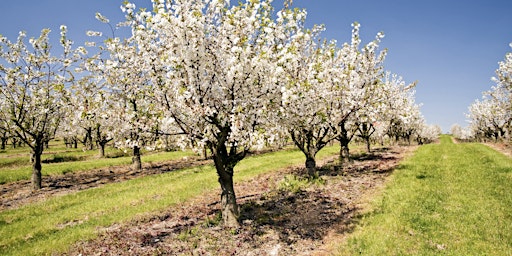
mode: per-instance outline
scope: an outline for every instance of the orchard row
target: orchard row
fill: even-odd
[[[131,2],[122,6],[127,20],[120,25],[131,27],[131,36],[127,38],[111,37],[105,40],[101,32],[89,31],[92,40],[76,48],[66,36],[67,28],[61,25],[60,42],[63,47],[63,55],[52,55],[48,29],[43,30],[39,37],[27,40],[23,31],[15,42],[0,37],[0,105],[0,127],[3,141],[15,137],[31,147],[34,161],[33,184],[36,189],[41,187],[41,156],[46,142],[58,136],[70,142],[81,140],[91,145],[95,142],[102,149],[108,142],[133,151],[135,167],[140,169],[140,149],[176,146],[200,150],[207,148],[211,151],[221,184],[223,217],[226,224],[235,226],[238,213],[233,185],[233,168],[250,150],[292,141],[306,155],[306,166],[310,174],[315,174],[315,154],[331,141],[339,141],[342,147],[342,159],[348,157],[348,145],[356,135],[366,141],[370,150],[370,140],[417,140],[420,144],[435,139],[440,132],[438,128],[426,125],[414,98],[414,84],[406,85],[400,76],[384,71],[385,50],[378,50],[383,34],[379,32],[373,41],[362,45],[359,33],[360,25],[354,22],[351,41],[343,44],[321,38],[323,26],[305,27],[306,11],[286,7],[275,13],[270,0],[252,0],[231,6],[228,1],[209,1],[181,0],[173,1],[153,0],[153,11],[138,10]],[[108,25],[110,20],[98,13],[95,18]]]
[[[491,139],[495,141],[510,141],[512,134],[512,52],[505,54],[505,59],[499,63],[499,68],[495,71],[496,76],[491,79],[496,85],[489,90],[483,93],[482,99],[476,101],[469,106],[469,112],[467,116],[470,122],[469,127],[463,128],[458,125],[454,125],[451,130],[453,135],[458,138],[466,140],[484,140]]]

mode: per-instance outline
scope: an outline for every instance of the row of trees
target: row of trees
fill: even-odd
[[[31,50],[25,43],[25,36],[22,32],[15,43],[1,36],[0,85],[0,129],[4,135],[19,138],[32,148],[33,160],[33,188],[41,188],[41,155],[44,143],[58,135],[75,142],[81,140],[91,148],[96,143],[103,155],[105,145],[111,141],[118,147],[132,150],[134,167],[140,169],[140,151],[142,147],[155,148],[167,145],[169,140],[182,148],[209,149],[212,154],[222,191],[221,195],[222,215],[226,225],[237,226],[238,209],[233,183],[234,166],[251,150],[290,140],[306,155],[306,167],[310,176],[316,172],[316,153],[333,140],[341,144],[340,160],[345,161],[349,158],[349,144],[356,135],[365,141],[369,151],[371,140],[417,140],[420,144],[437,138],[440,129],[426,125],[414,98],[414,84],[406,85],[401,77],[384,71],[385,50],[378,50],[383,34],[379,32],[373,41],[362,46],[359,34],[360,25],[354,22],[351,42],[342,44],[322,39],[323,26],[305,27],[306,11],[286,7],[274,14],[270,0],[253,0],[231,6],[228,1],[207,1],[183,0],[173,1],[153,0],[153,11],[139,10],[132,3],[125,3],[122,8],[126,15],[125,25],[133,30],[129,38],[110,37],[100,42],[89,42],[77,48],[66,37],[66,27],[62,25],[60,43],[65,48],[61,57],[50,55],[49,30],[43,30],[40,36],[29,40]],[[95,18],[108,25],[110,20],[98,13]],[[102,33],[90,31],[89,35],[102,37]]]
[[[496,71],[496,76],[491,79],[496,84],[490,90],[483,93],[482,99],[477,100],[469,106],[469,111],[468,116],[470,123],[469,127],[463,128],[458,125],[452,126],[452,134],[457,138],[469,140],[473,139],[480,140],[486,140],[490,139],[496,141],[502,140],[506,141],[510,141],[512,134],[512,52],[505,54],[505,59],[499,63],[499,67]]]

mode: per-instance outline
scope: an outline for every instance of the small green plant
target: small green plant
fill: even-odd
[[[286,175],[283,180],[279,183],[278,187],[279,189],[284,191],[288,191],[292,193],[298,193],[304,190],[313,185],[321,185],[325,184],[325,180],[324,180],[316,174],[314,177],[300,177],[296,175]]]
[[[189,228],[187,227],[186,229],[179,234],[178,234],[177,238],[181,241],[187,241],[189,238],[194,237],[197,235],[199,229],[197,227]]]
[[[212,227],[217,226],[221,223],[222,219],[222,216],[220,212],[219,212],[212,218],[211,218],[208,216],[207,216],[205,221],[204,224],[205,227]]]

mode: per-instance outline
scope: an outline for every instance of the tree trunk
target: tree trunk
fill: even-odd
[[[206,161],[208,159],[207,148],[207,146],[204,146],[203,149],[203,157]]]
[[[347,135],[343,135],[338,137],[338,141],[340,142],[340,152],[339,159],[340,163],[349,163],[350,161],[350,153],[349,146],[350,140]]]
[[[239,211],[236,199],[233,183],[234,167],[245,155],[245,153],[239,154],[236,153],[236,149],[231,148],[229,155],[226,145],[221,141],[218,145],[209,144],[212,155],[218,176],[218,180],[221,186],[221,210],[224,226],[232,228],[237,228],[241,225],[238,223]]]
[[[84,140],[85,145],[88,151],[93,149],[92,132],[92,127],[89,127],[85,129],[86,131],[86,136]]]
[[[133,151],[132,161],[132,165],[134,169],[135,170],[142,170],[142,166],[141,159],[140,149],[138,146],[134,146]]]
[[[6,149],[7,141],[8,138],[7,137],[3,137],[1,140],[1,149],[4,150]]]
[[[104,158],[105,156],[105,147],[107,143],[108,142],[100,141],[98,142],[99,148],[98,146],[99,150],[98,148],[99,152],[99,156],[100,158]]]
[[[371,146],[370,137],[366,137],[365,139],[366,145],[366,149],[368,154],[371,153]]]
[[[342,122],[339,124],[341,133],[340,134],[337,138],[337,139],[340,143],[340,151],[339,160],[341,164],[350,162],[349,145],[350,142],[352,138],[349,134],[348,131],[345,126],[345,122]]]
[[[348,144],[349,143],[345,141],[347,140],[341,140],[340,143],[340,162],[343,163],[347,163],[351,162],[350,159],[350,152]]]
[[[42,174],[41,172],[42,168],[41,161],[41,157],[43,150],[43,142],[41,141],[36,141],[34,148],[33,148],[31,153],[32,169],[32,179],[31,177],[32,186],[33,190],[37,190],[41,189],[42,185]]]
[[[221,186],[221,209],[224,225],[228,227],[239,227],[238,219],[239,215],[239,211],[238,206],[236,200],[236,195],[234,190],[233,179],[233,168],[228,167],[223,170],[216,170],[219,176],[218,180]]]
[[[307,172],[309,177],[314,177],[316,174],[316,161],[314,156],[308,156],[307,155],[305,164]]]

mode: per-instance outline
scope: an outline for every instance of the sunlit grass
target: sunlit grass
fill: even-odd
[[[127,165],[131,163],[131,156],[124,156],[126,157],[108,158],[103,158],[99,159],[95,157],[84,160],[80,160],[68,162],[68,161],[53,163],[42,164],[42,175],[54,175],[63,174],[71,172],[83,171],[114,166]],[[32,170],[30,163],[29,164],[17,165],[7,168],[0,168],[0,184],[21,180],[25,180],[30,179]],[[192,156],[196,154],[191,151],[176,151],[172,152],[158,152],[145,155],[141,157],[143,163],[159,162],[163,161],[179,159],[188,156]],[[66,157],[70,158],[74,155],[67,154],[69,155],[60,155],[60,157]],[[6,159],[0,159],[1,164]],[[81,155],[74,156],[76,157],[80,159]]]
[[[450,137],[443,136],[440,143],[420,147],[415,154],[400,165],[393,175],[385,191],[372,202],[372,209],[362,217],[360,226],[339,250],[340,255],[463,255],[509,255],[512,250],[512,177],[512,159],[505,156],[481,144],[453,144]]]
[[[158,175],[148,176],[124,182],[110,184],[100,187],[49,199],[42,202],[27,205],[18,209],[0,212],[0,255],[40,255],[67,250],[69,246],[78,241],[94,237],[99,229],[117,223],[121,223],[140,216],[157,212],[173,206],[175,204],[219,187],[216,174],[213,166],[207,165]],[[247,180],[260,174],[269,172],[292,165],[304,163],[305,158],[302,153],[296,150],[286,150],[245,158],[235,168],[235,191],[237,182]],[[339,153],[339,148],[335,146],[326,148],[317,155],[319,159]]]

